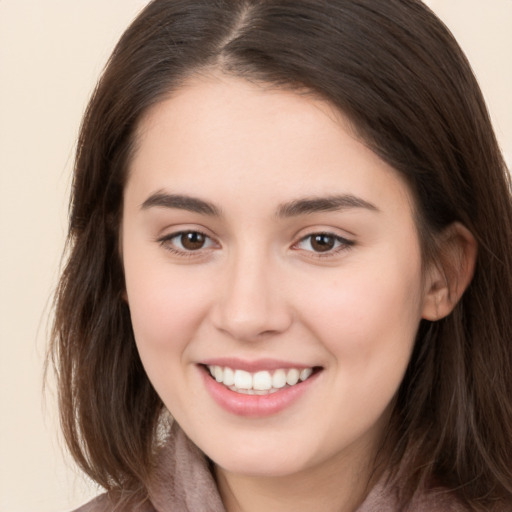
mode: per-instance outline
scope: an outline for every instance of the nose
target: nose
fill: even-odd
[[[269,256],[264,254],[259,254],[253,253],[239,256],[227,264],[222,276],[218,299],[212,309],[213,323],[217,329],[240,341],[258,341],[284,332],[290,327],[293,317],[291,308],[286,299],[283,274]]]

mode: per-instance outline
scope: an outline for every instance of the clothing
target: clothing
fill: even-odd
[[[135,510],[115,509],[106,495],[102,495],[75,511],[76,512],[226,512],[204,455],[200,451],[185,435],[178,426],[174,423],[169,439],[160,455],[155,476],[148,491],[150,501]],[[414,500],[407,512],[468,512],[454,496],[447,492],[431,493],[420,495]],[[398,510],[396,498],[381,482],[375,486],[363,503],[355,512],[394,512]]]

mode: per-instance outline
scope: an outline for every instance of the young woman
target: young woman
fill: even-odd
[[[480,92],[466,59],[445,26],[417,0],[155,0],[140,14],[118,43],[84,117],[76,159],[69,236],[69,259],[58,290],[53,352],[59,375],[62,420],[67,442],[79,465],[108,492],[84,507],[82,511],[400,511],[512,510],[512,215],[508,174],[498,148]]]

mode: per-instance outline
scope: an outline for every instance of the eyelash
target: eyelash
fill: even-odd
[[[349,250],[350,248],[354,246],[355,242],[330,232],[316,232],[307,235],[301,238],[293,247],[298,247],[302,243],[308,240],[311,247],[312,239],[315,237],[323,237],[331,239],[338,244],[338,246],[323,252],[316,251],[312,250],[306,250],[309,252],[316,258],[324,258],[331,257],[335,256],[341,252]]]
[[[332,239],[337,246],[324,252],[311,250],[304,251],[310,253],[316,258],[323,258],[332,257],[340,253],[349,249],[354,246],[355,242],[330,232],[314,232],[303,237],[291,247],[296,250],[300,250],[299,245],[310,239],[309,245],[311,246],[312,237],[323,237]],[[198,256],[204,250],[211,247],[201,247],[196,250],[175,248],[172,243],[172,240],[188,235],[198,235],[204,237],[205,241],[209,241],[212,245],[215,243],[210,236],[199,230],[184,230],[163,236],[157,240],[165,249],[172,253],[182,257],[191,257]]]
[[[192,257],[197,256],[206,248],[202,247],[195,250],[190,250],[177,248],[172,244],[172,240],[182,237],[185,235],[199,235],[203,237],[207,241],[213,242],[212,238],[203,232],[198,230],[185,230],[169,234],[162,237],[157,240],[160,244],[165,249],[172,253],[182,257]]]

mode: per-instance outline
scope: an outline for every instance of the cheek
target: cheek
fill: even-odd
[[[131,282],[127,281],[127,292],[133,327],[137,338],[147,343],[168,345],[171,340],[176,339],[185,330],[192,329],[196,320],[198,307],[197,294],[192,294],[189,289],[180,289],[179,283],[162,281],[161,279],[154,280],[150,278],[146,278],[140,281]]]
[[[400,385],[409,362],[421,314],[421,294],[419,274],[414,272],[406,278],[396,268],[396,272],[365,274],[361,275],[355,272],[340,282],[333,282],[333,286],[320,292],[310,294],[303,299],[309,302],[308,328],[330,354],[332,372],[328,372],[329,386],[333,391],[329,404],[333,411],[332,432],[333,438],[337,438],[340,424],[346,425],[347,431],[355,434],[367,431],[373,425],[383,427],[379,418],[385,418],[385,412],[389,407]],[[345,424],[347,411],[350,411],[350,424]]]
[[[143,269],[131,267],[126,268],[127,295],[136,344],[142,362],[148,377],[168,409],[176,413],[187,408],[188,400],[194,400],[194,391],[186,387],[183,371],[192,369],[183,362],[189,359],[187,355],[192,342],[197,336],[206,308],[202,300],[206,297],[198,292],[198,285],[186,278],[186,272],[158,271],[157,267],[148,268],[147,262]]]
[[[208,295],[201,272],[196,271],[194,275],[187,271],[187,267],[174,267],[160,261],[153,261],[141,251],[131,251],[125,261],[125,273],[127,296],[135,338],[140,354],[149,374],[152,368],[165,361],[169,365],[181,355],[197,331],[207,309]]]
[[[402,373],[408,362],[421,317],[422,293],[421,269],[419,265],[415,266],[401,264],[400,258],[389,257],[387,265],[372,265],[362,264],[360,268],[352,267],[350,272],[332,279],[329,285],[317,289],[312,282],[307,294],[302,294],[303,304],[300,308],[305,314],[304,321],[331,354],[338,365],[344,368],[340,375],[352,374],[360,380],[363,376],[378,378],[389,373],[390,369],[396,368],[395,373]]]

